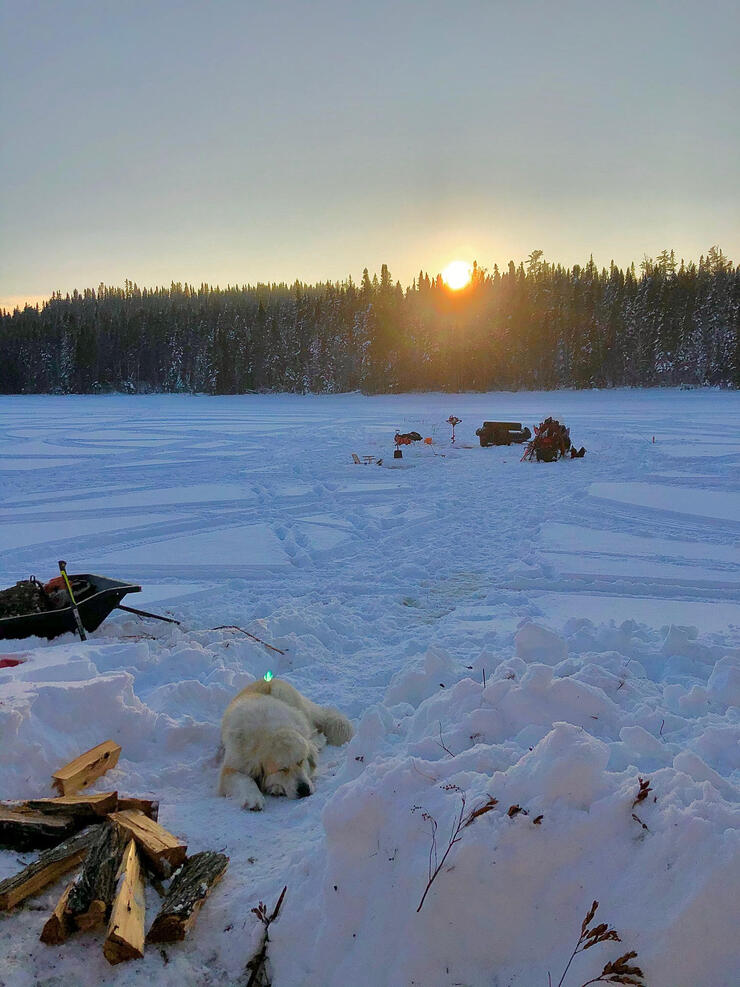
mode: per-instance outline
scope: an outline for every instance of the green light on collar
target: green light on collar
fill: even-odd
[[[268,682],[272,680],[274,676],[273,675],[272,671],[268,670],[265,674],[264,676],[264,680]]]

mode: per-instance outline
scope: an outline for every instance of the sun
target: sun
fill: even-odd
[[[448,264],[442,272],[442,278],[446,285],[453,291],[457,291],[468,285],[471,279],[472,271],[472,267],[468,262],[457,260]]]

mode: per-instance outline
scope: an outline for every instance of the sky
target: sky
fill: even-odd
[[[131,279],[143,287],[177,281],[210,284],[342,280],[387,263],[393,277],[407,285],[421,268],[433,275],[455,258],[499,267],[539,249],[553,262],[627,265],[667,248],[695,261],[715,243],[740,263],[740,5],[735,2],[538,2],[534,0],[333,2],[288,0],[114,0],[2,0],[0,23],[0,306]]]

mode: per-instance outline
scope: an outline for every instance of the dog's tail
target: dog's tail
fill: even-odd
[[[350,721],[339,711],[330,707],[317,707],[316,725],[325,736],[329,744],[335,746],[340,746],[348,742],[354,735],[354,729]]]

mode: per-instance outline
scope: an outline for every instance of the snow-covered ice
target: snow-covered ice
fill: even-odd
[[[5,799],[50,794],[49,775],[61,762],[111,736],[124,748],[118,766],[95,786],[161,798],[160,821],[196,850],[224,849],[232,862],[185,943],[148,950],[142,961],[109,968],[96,935],[76,936],[60,948],[41,945],[37,934],[61,890],[55,885],[0,921],[0,984],[240,984],[261,930],[250,909],[289,888],[268,948],[275,987],[452,987],[533,987],[559,981],[591,901],[623,937],[577,956],[563,987],[579,987],[622,952],[635,948],[650,987],[729,987],[737,982],[740,746],[740,402],[728,392],[615,391],[469,395],[188,397],[0,397],[0,586],[33,575],[52,577],[62,556],[71,569],[142,581],[146,591],[126,601],[179,616],[181,628],[115,615],[83,645],[70,634],[53,642],[1,642],[0,651],[27,659],[17,667],[0,669],[0,793]],[[322,752],[315,795],[297,802],[270,799],[260,815],[215,796],[220,717],[233,693],[269,669],[353,718],[358,733],[347,747]],[[554,464],[520,464],[521,447],[480,449],[473,431],[485,419],[520,420],[530,426],[549,414],[566,421],[586,458]],[[465,828],[417,912],[428,879],[433,819],[440,860],[456,818],[492,796],[499,804]],[[395,429],[433,436],[436,443],[392,456]],[[238,625],[286,652],[278,654],[221,625]],[[17,870],[19,855],[0,851],[0,880]],[[353,465],[350,453],[383,457],[383,467]],[[452,448],[445,420],[451,413],[464,419]],[[641,778],[650,780],[650,797],[633,806]],[[150,916],[158,896],[147,890]]]

